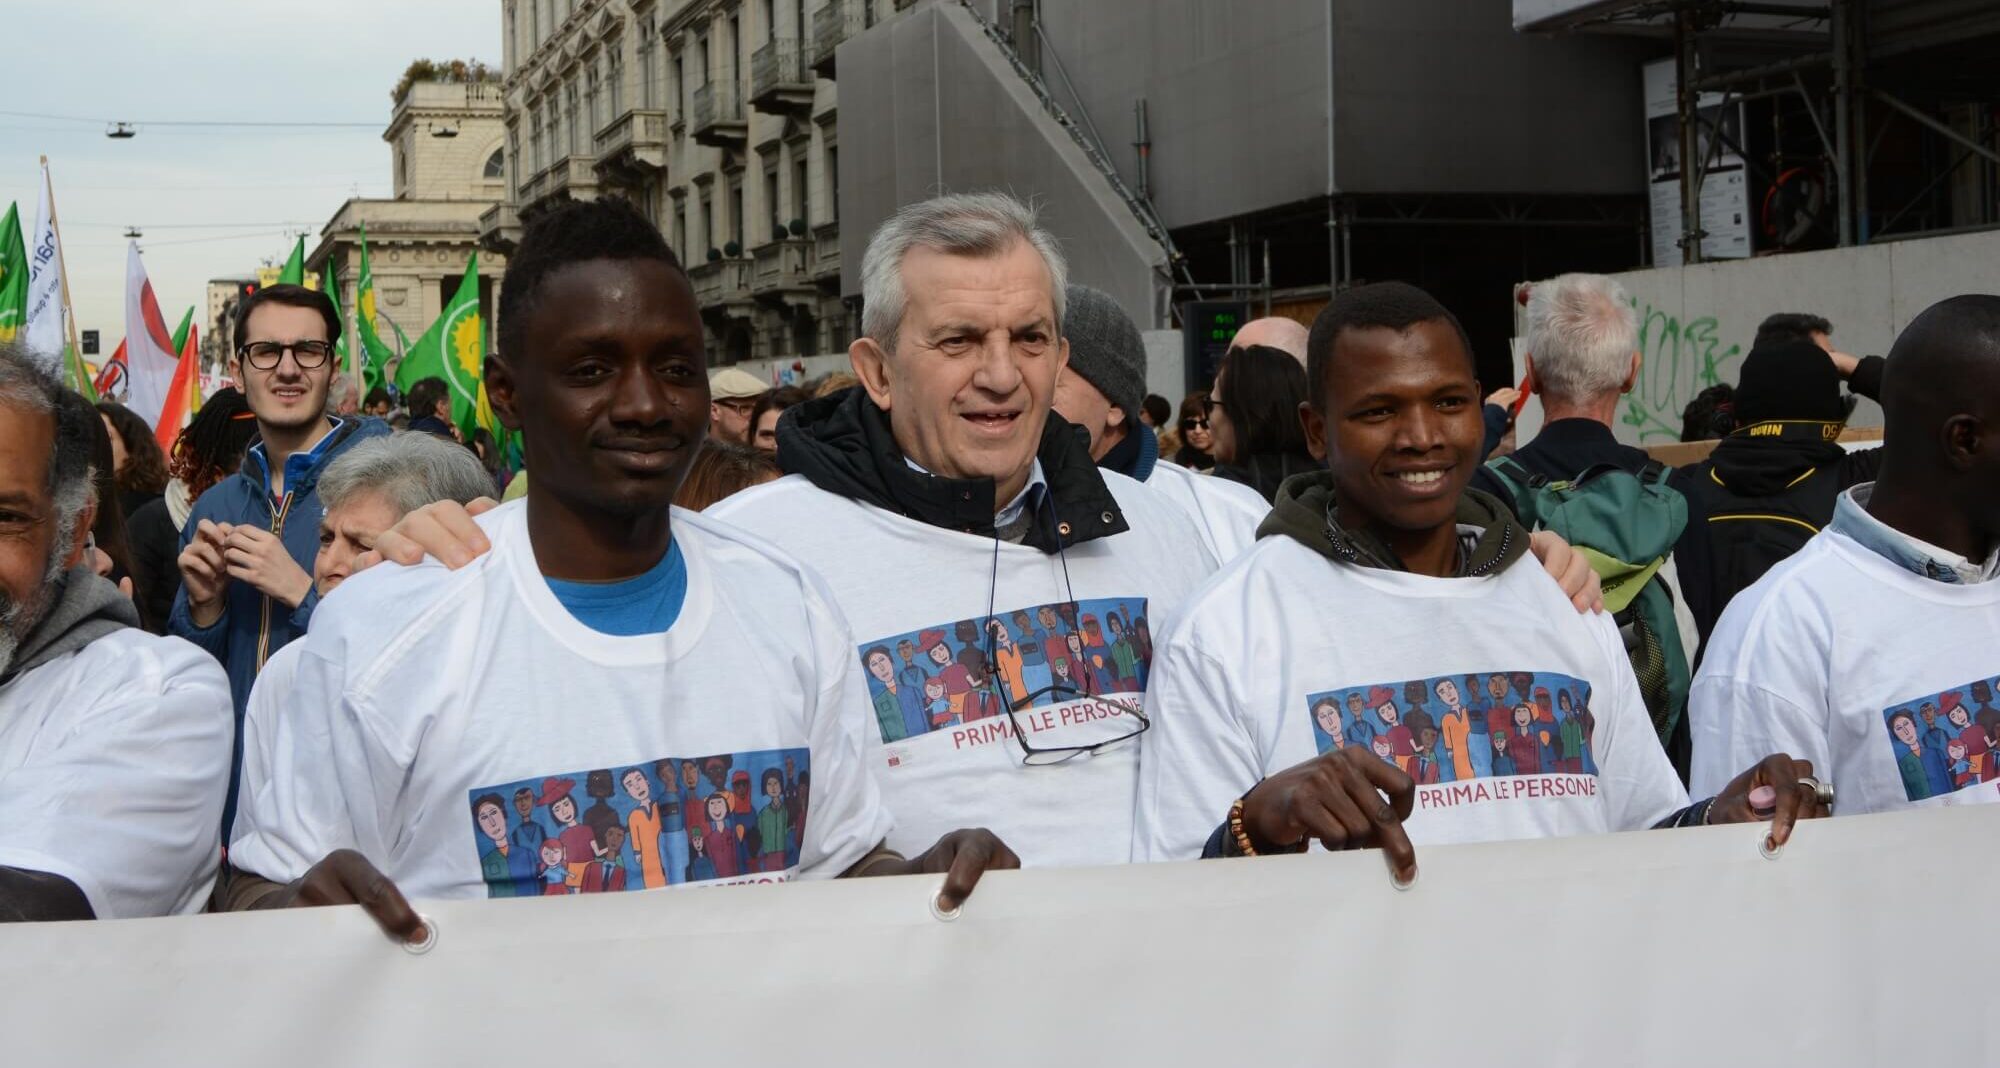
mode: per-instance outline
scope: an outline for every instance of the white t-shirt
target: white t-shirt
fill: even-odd
[[[1257,527],[1273,508],[1253,489],[1241,483],[1194,471],[1162,459],[1153,469],[1145,485],[1175,502],[1193,518],[1204,544],[1218,561],[1228,563],[1245,552],[1255,543]]]
[[[845,622],[812,575],[757,540],[677,508],[671,522],[688,571],[681,614],[665,633],[623,637],[593,632],[561,606],[536,565],[522,502],[480,516],[494,549],[457,573],[432,562],[408,570],[387,565],[354,576],[320,606],[295,661],[268,664],[247,714],[245,771],[230,858],[238,867],[287,882],[337,848],[356,848],[414,898],[551,895],[838,875],[887,837],[891,820],[860,758],[862,724],[869,714]]]
[[[1443,579],[1337,563],[1286,536],[1265,538],[1194,596],[1162,643],[1152,697],[1155,724],[1144,740],[1134,854],[1140,861],[1195,858],[1235,801],[1263,779],[1338,746],[1363,745],[1409,772],[1420,784],[1406,831],[1418,845],[1551,837],[1645,828],[1687,805],[1687,797],[1656,739],[1635,678],[1609,616],[1578,616],[1554,580],[1529,555],[1489,577]]]
[[[1692,783],[1698,793],[1726,782],[1762,754],[1780,751],[1812,762],[1817,777],[1835,784],[1837,812],[1855,814],[1926,805],[1990,802],[2000,797],[2000,647],[2000,579],[1967,586],[1940,583],[1902,569],[1844,534],[1830,528],[1732,600],[1709,641],[1704,664],[1691,689]]]
[[[859,639],[848,655],[867,683],[873,708],[869,753],[898,826],[890,844],[906,854],[926,849],[942,834],[963,827],[988,827],[1031,866],[1125,863],[1128,859],[1138,744],[1110,745],[1053,766],[1028,765],[1016,731],[1041,750],[1106,742],[1132,734],[1151,662],[1151,637],[1216,566],[1183,511],[1126,477],[1107,472],[1104,476],[1130,529],[1053,553],[933,526],[818,489],[795,475],[730,497],[707,513],[775,541],[824,577]],[[1031,695],[1032,707],[1009,716],[1009,705]],[[1044,692],[1065,679],[1066,691]],[[1005,637],[988,629],[996,619]]]
[[[228,681],[217,660],[181,639],[157,636],[130,627],[105,635],[79,650],[25,672],[0,689],[0,842],[0,865],[60,875],[82,890],[100,920],[198,913],[207,902],[221,857],[219,828],[232,755],[234,720]]]

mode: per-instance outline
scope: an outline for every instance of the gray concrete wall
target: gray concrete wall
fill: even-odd
[[[1620,439],[1637,445],[1677,441],[1683,406],[1709,384],[1736,381],[1758,324],[1769,314],[1784,311],[1820,313],[1833,322],[1835,346],[1853,355],[1886,355],[1895,337],[1917,314],[1941,299],[1970,292],[2000,293],[2000,232],[1885,243],[1862,247],[1617,274],[1634,299],[1641,323],[1644,364],[1638,388],[1626,398],[1616,430]],[[1880,425],[1880,408],[1864,399],[1850,422],[1858,426]]]
[[[1042,0],[1047,49],[1060,59],[1123,180],[1138,188],[1133,107],[1137,98],[1146,98],[1153,143],[1151,173],[1155,205],[1170,228],[1227,217],[1324,195],[1327,191],[1327,79],[1326,0],[1146,0]],[[1074,101],[1046,57],[1043,77],[1067,108]]]
[[[1638,193],[1643,191],[1643,124],[1639,64],[1656,46],[1605,37],[1519,35],[1512,30],[1507,6],[1479,0],[1376,0],[1335,5],[1337,178],[1347,193]]]
[[[1148,102],[1155,202],[1170,227],[1213,221],[1327,193],[1328,13],[1334,11],[1336,188],[1347,193],[1642,193],[1643,132],[1638,63],[1659,46],[1612,38],[1523,36],[1512,31],[1508,6],[1485,0],[1188,0],[1042,0],[1048,49],[1060,58],[1122,177],[1137,186],[1133,104],[1142,95]],[[1046,59],[1044,75],[1065,105],[1072,99]]]
[[[1155,274],[1165,257],[1064,130],[1055,124],[967,13],[954,4],[924,4],[843,43],[838,54],[842,293],[859,294],[861,259],[874,228],[900,207],[943,192],[1003,191],[1040,204],[1044,225],[1060,238],[1074,280],[1111,293],[1143,328],[1158,325]]]

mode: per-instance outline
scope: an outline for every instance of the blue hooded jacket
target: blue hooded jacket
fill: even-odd
[[[201,521],[255,526],[278,534],[294,561],[311,574],[318,547],[318,529],[324,510],[317,493],[317,480],[328,464],[359,441],[391,434],[388,424],[373,418],[342,419],[313,449],[287,458],[284,501],[274,503],[269,495],[266,453],[261,442],[250,449],[239,472],[210,488],[197,500],[181,533],[180,546],[183,551],[192,540]],[[233,820],[241,758],[241,726],[253,684],[266,658],[304,633],[319,596],[313,589],[295,610],[271,600],[245,581],[230,581],[221,617],[210,627],[198,627],[192,619],[185,587],[177,590],[168,623],[169,633],[193,642],[221,661],[229,678],[237,726],[237,737],[223,825],[225,841]]]

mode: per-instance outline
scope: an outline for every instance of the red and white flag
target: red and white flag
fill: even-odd
[[[179,361],[172,344],[171,331],[166,326],[146,274],[137,243],[129,243],[125,317],[126,333],[125,348],[127,385],[124,404],[157,428],[168,399]]]
[[[156,436],[166,454],[171,455],[175,442],[181,431],[199,408],[200,400],[199,386],[200,382],[198,339],[199,326],[190,325],[160,417],[155,426]]]

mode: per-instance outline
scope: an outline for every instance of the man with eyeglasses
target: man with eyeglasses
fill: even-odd
[[[327,295],[295,285],[279,284],[260,289],[237,305],[235,333],[240,343],[229,365],[234,385],[243,393],[256,419],[260,440],[249,449],[239,472],[208,489],[195,504],[182,532],[178,566],[183,580],[169,619],[170,632],[195,643],[221,661],[229,676],[239,736],[222,826],[226,832],[234,815],[242,719],[255,679],[270,655],[303,633],[318,599],[311,575],[323,510],[315,485],[325,467],[357,442],[390,433],[388,426],[375,418],[326,415],[328,388],[337,371],[331,353],[341,331],[339,316]]]
[[[860,386],[788,409],[778,424],[779,461],[789,476],[734,496],[704,514],[755,534],[821,574],[858,640],[845,669],[861,668],[885,692],[868,654],[912,641],[914,680],[897,673],[897,692],[934,690],[949,702],[947,668],[972,648],[1008,682],[999,715],[955,723],[924,716],[892,740],[876,714],[866,752],[895,821],[888,847],[907,854],[964,825],[990,828],[1029,866],[1124,863],[1131,855],[1138,735],[1148,727],[1139,684],[1102,686],[1068,639],[1085,649],[1104,645],[1085,620],[1117,614],[1154,634],[1217,565],[1184,511],[1125,476],[1096,467],[1078,429],[1050,408],[1068,359],[1065,260],[1031,209],[1007,195],[946,196],[907,206],[877,229],[863,258],[864,334],[849,351]],[[491,546],[465,509],[439,504],[414,512],[376,544],[387,558],[416,564],[426,551],[460,567]],[[1131,672],[1141,680],[1150,673],[1150,648],[1142,648]],[[917,647],[944,642],[942,662]]]

